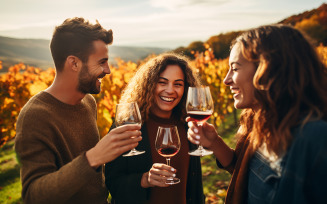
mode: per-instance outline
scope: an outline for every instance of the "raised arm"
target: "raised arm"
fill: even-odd
[[[227,167],[231,165],[231,164],[234,160],[234,150],[229,147],[218,134],[214,126],[208,123],[204,123],[203,126],[199,126],[194,122],[192,122],[190,118],[187,118],[187,120],[189,128],[188,133],[188,140],[194,144],[201,144],[205,147],[213,151],[215,156],[219,162],[223,167]]]

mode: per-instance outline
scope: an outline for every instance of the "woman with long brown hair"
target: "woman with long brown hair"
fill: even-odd
[[[137,149],[146,152],[143,154],[130,157],[119,157],[112,162],[106,164],[106,184],[112,196],[112,202],[120,204],[140,203],[167,204],[165,203],[178,204],[199,204],[204,203],[204,198],[202,184],[201,164],[199,157],[189,157],[188,152],[194,145],[188,142],[187,137],[186,111],[185,106],[188,87],[200,85],[198,77],[186,58],[180,55],[170,53],[166,53],[153,58],[141,66],[125,88],[120,99],[120,103],[137,102],[143,122],[141,130],[143,139],[139,143]],[[167,126],[172,125],[177,126],[180,137],[181,149],[171,162],[171,166],[165,165],[165,158],[160,156],[156,151],[155,146],[155,142],[158,126]],[[180,183],[173,185],[165,184],[165,177],[175,176],[180,179]]]
[[[234,106],[238,109],[243,109],[240,120],[240,127],[237,134],[238,140],[235,150],[229,148],[218,135],[213,126],[207,123],[202,128],[196,126],[194,122],[189,122],[188,139],[194,143],[200,143],[214,152],[219,167],[224,168],[230,172],[232,176],[225,203],[324,203],[327,199],[327,175],[327,70],[308,39],[299,31],[289,26],[283,25],[269,25],[249,30],[240,35],[232,45],[229,62],[230,69],[224,81],[234,95]]]

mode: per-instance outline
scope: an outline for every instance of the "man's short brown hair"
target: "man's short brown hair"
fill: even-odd
[[[82,60],[83,63],[86,63],[90,54],[94,51],[93,45],[92,43],[97,40],[101,40],[107,44],[111,44],[113,40],[112,30],[106,30],[100,25],[98,21],[94,24],[92,24],[88,21],[83,18],[78,18],[76,17],[67,19],[60,25],[55,28],[50,45],[52,55],[57,71],[59,72],[63,70],[64,64],[68,56],[71,55],[75,56]]]

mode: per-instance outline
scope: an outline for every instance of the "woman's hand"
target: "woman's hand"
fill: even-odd
[[[208,123],[207,122],[202,125],[204,126],[198,126],[190,117],[186,117],[186,122],[188,122],[189,129],[188,130],[188,138],[191,143],[199,145],[200,144],[205,147],[212,150],[212,147],[215,142],[217,142],[219,137],[214,126]]]
[[[188,137],[189,141],[195,144],[200,144],[205,147],[213,151],[213,152],[215,156],[221,164],[221,165],[225,167],[229,165],[230,165],[233,160],[234,154],[234,150],[231,149],[223,140],[218,134],[215,128],[212,124],[206,123],[205,122],[202,126],[198,126],[190,117],[187,117],[186,120],[188,123],[189,128],[188,131]]]
[[[172,167],[165,164],[159,163],[155,163],[148,172],[144,173],[141,180],[141,185],[143,188],[154,187],[156,186],[161,187],[167,187],[171,185],[165,183],[168,177],[175,177],[176,175],[176,169],[175,169]]]

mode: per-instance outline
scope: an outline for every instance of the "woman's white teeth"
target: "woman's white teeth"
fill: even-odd
[[[233,94],[237,94],[241,92],[238,90],[231,90],[232,95]]]
[[[174,100],[174,98],[162,97],[160,97],[161,99],[165,101],[170,102]]]

